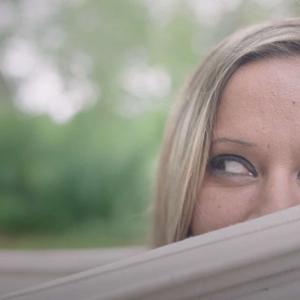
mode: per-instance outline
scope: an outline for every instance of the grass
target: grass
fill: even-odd
[[[91,220],[91,221],[76,225],[66,231],[55,234],[51,233],[44,234],[8,235],[0,234],[0,248],[5,249],[59,249],[90,248],[117,247],[135,245],[145,245],[147,238],[147,224],[141,220],[120,220],[113,222],[105,222],[98,220]]]

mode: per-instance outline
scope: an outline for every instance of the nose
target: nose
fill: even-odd
[[[263,182],[260,190],[261,196],[260,194],[259,214],[263,215],[286,209],[300,204],[300,180],[294,176],[282,170],[277,171],[279,172],[275,172],[263,180]]]

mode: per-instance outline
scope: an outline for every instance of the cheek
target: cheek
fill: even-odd
[[[228,188],[228,189],[212,187],[203,187],[201,191],[193,213],[191,228],[192,235],[197,235],[221,228],[244,221],[250,218],[255,212],[258,200],[255,196],[255,191],[249,187],[239,188]]]

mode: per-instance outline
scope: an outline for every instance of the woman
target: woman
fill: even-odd
[[[160,246],[181,240],[192,235],[197,235],[268,214],[283,209],[300,204],[300,18],[261,25],[241,31],[227,38],[212,51],[192,76],[172,112],[167,125],[159,163],[154,206],[153,235],[153,246]]]

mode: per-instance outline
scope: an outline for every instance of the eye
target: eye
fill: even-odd
[[[256,171],[254,166],[246,159],[241,156],[228,154],[222,154],[224,155],[219,155],[214,157],[210,160],[208,165],[209,171],[213,174],[217,175],[232,176],[248,176],[257,177],[257,171]]]

